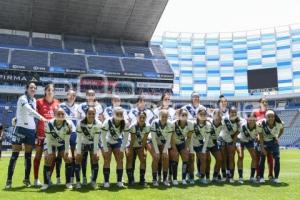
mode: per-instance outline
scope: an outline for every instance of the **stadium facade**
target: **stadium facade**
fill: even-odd
[[[272,94],[292,94],[300,92],[300,24],[295,24],[291,25],[247,31],[224,33],[180,33],[166,32],[162,37],[154,37],[151,44],[161,45],[170,64],[175,74],[174,87],[173,91],[175,95],[182,96],[186,96],[190,95],[192,91],[199,91],[202,96],[207,97],[218,96],[222,94],[229,97],[234,96],[241,96],[259,95],[264,94],[265,90],[249,92],[247,73],[251,70],[273,68],[277,69],[277,83]]]

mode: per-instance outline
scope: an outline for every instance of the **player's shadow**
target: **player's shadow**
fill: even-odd
[[[8,189],[4,189],[6,188],[2,189],[2,191],[9,192],[22,192],[27,193],[31,192],[35,193],[37,191],[35,190],[28,190],[28,187],[22,186],[17,186],[19,187],[15,187]]]
[[[37,192],[44,193],[49,193],[47,194],[56,193],[63,192],[67,190],[65,186],[63,185],[52,185],[54,186],[50,186],[47,190],[40,190]]]
[[[243,182],[245,183],[241,184],[237,182],[233,183],[228,183],[223,185],[230,185],[238,187],[240,186],[244,186],[247,185],[245,186],[258,187],[262,187],[266,186],[277,187],[288,187],[289,185],[289,184],[284,182],[278,183],[267,182],[263,183],[253,183],[249,181],[245,181]]]

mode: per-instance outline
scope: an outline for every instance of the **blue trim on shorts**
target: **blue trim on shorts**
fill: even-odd
[[[36,130],[34,129],[28,129],[23,127],[17,126],[14,130],[12,136],[12,144],[15,145],[20,145],[24,144],[26,145],[30,145],[34,146],[35,144]]]

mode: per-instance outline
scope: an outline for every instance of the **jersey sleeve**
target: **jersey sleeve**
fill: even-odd
[[[26,97],[22,97],[18,100],[20,100],[20,105],[24,108],[25,108],[26,111],[30,113],[29,114],[35,118],[37,118],[39,120],[43,119],[42,118],[42,116],[35,110],[30,106],[27,99],[24,98]]]
[[[128,143],[129,128],[129,124],[127,123],[125,124],[124,133],[123,132],[124,135],[121,147],[122,151],[124,151],[126,147],[127,141]]]

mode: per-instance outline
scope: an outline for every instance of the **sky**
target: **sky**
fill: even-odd
[[[208,33],[219,32],[226,32],[252,30],[256,29],[287,25],[290,24],[300,23],[300,0],[170,0],[161,18],[155,31],[154,36],[161,36],[165,31],[176,32]]]

